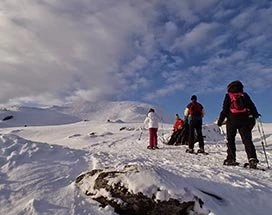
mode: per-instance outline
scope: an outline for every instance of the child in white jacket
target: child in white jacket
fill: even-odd
[[[151,149],[158,149],[157,144],[158,144],[157,137],[157,133],[159,125],[159,121],[160,121],[158,116],[153,108],[151,108],[148,113],[146,119],[144,121],[145,126],[148,127],[149,131],[149,146],[146,148]]]

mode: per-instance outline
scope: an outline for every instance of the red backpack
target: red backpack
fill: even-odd
[[[189,115],[194,116],[202,116],[202,112],[203,108],[201,104],[200,106],[200,104],[196,102],[192,102],[188,108],[189,110]]]
[[[247,111],[245,99],[244,93],[238,92],[240,93],[233,93],[229,92],[228,94],[230,98],[231,101],[230,110],[232,113],[246,113]]]

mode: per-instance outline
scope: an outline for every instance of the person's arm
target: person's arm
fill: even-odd
[[[229,94],[226,94],[224,99],[222,111],[221,112],[218,120],[217,123],[218,126],[222,126],[223,123],[225,119],[229,114],[230,108],[230,99],[228,95]]]
[[[250,111],[250,114],[252,114],[254,118],[258,118],[260,115],[258,112],[256,107],[254,103],[251,99],[249,95],[246,93],[244,93],[244,94],[246,98],[246,100],[248,103],[247,105]]]
[[[205,112],[204,107],[201,105],[202,109],[201,113],[202,115],[203,118],[205,114]]]
[[[187,106],[184,111],[184,116],[187,117],[189,116],[189,110],[188,106]]]
[[[181,128],[182,128],[184,124],[184,120],[181,119]]]
[[[179,121],[175,121],[175,123],[174,123],[172,131],[176,131],[177,127],[177,122]]]
[[[146,117],[144,121],[144,127],[146,128],[149,122],[150,118],[148,117]]]

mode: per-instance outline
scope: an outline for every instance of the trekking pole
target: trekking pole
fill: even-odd
[[[138,139],[138,140],[142,140],[141,139],[143,132],[142,130]]]
[[[263,139],[266,147],[268,147],[265,135],[263,127],[263,124],[260,118],[261,117],[257,118],[257,120],[260,126],[260,130],[262,134]]]
[[[265,139],[261,132],[260,123],[258,119],[257,120],[257,126],[260,136],[261,142],[265,157],[267,165],[268,170],[270,167],[269,165],[267,156],[266,151],[264,145],[264,139]]]
[[[163,118],[161,116],[162,126],[162,137],[164,140],[164,131],[163,122]]]
[[[262,144],[262,146],[264,153],[267,165],[267,168],[270,169],[270,167],[268,161],[267,155],[266,152],[263,141],[261,142]]]
[[[161,131],[161,137],[158,138],[162,141],[161,142],[165,143],[166,141],[164,137],[164,132],[163,121],[163,117],[159,116],[159,118],[161,121],[161,129],[162,133]]]
[[[143,128],[142,127],[140,128],[141,130],[138,140],[141,140],[141,138],[143,134]]]
[[[220,127],[219,127],[221,131],[222,135],[223,133],[224,141],[227,142],[226,134],[222,126]]]

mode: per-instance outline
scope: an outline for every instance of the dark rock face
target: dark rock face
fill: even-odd
[[[115,212],[121,215],[158,215],[162,214],[181,215],[194,214],[194,208],[196,201],[201,208],[203,203],[198,197],[194,197],[191,201],[182,202],[179,200],[172,198],[163,201],[156,199],[154,194],[152,197],[145,196],[142,192],[135,193],[129,192],[129,188],[125,187],[121,180],[115,180],[119,182],[113,183],[109,183],[110,179],[122,178],[122,175],[128,174],[131,171],[139,171],[137,167],[133,167],[125,167],[122,171],[114,170],[109,170],[95,169],[90,172],[81,175],[76,178],[76,184],[79,186],[84,183],[84,180],[92,181],[94,183],[91,189],[83,190],[85,194],[100,203],[102,207],[109,205],[114,208]],[[101,190],[101,189],[105,190],[111,195],[97,195],[96,191]],[[161,191],[158,187],[156,191]],[[112,196],[109,199],[108,196]]]

